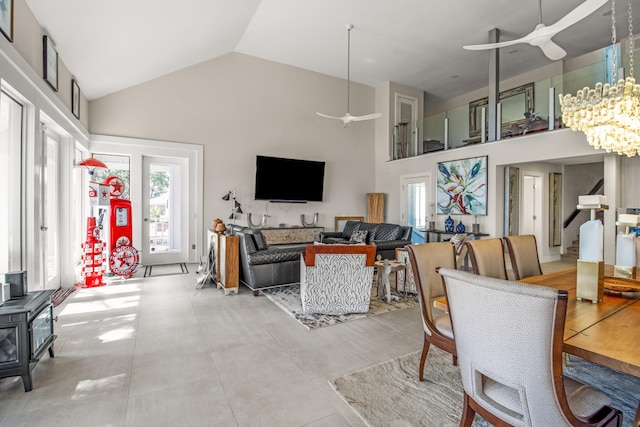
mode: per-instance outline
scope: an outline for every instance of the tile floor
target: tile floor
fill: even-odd
[[[202,426],[365,426],[361,420],[332,389],[327,380],[421,349],[422,337],[419,306],[311,331],[306,329],[263,296],[257,297],[241,285],[239,295],[228,295],[208,284],[196,291],[196,274],[155,275],[162,270],[154,267],[154,276],[114,282],[104,287],[78,290],[53,311],[58,320],[55,326],[55,359],[45,355],[33,372],[34,390],[25,394],[20,377],[0,379],[0,426]],[[568,267],[563,262],[543,265],[546,273]]]

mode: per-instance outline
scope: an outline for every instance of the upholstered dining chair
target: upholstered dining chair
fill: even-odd
[[[491,238],[493,239],[475,240],[469,240],[464,244],[467,245],[469,256],[471,262],[473,273],[481,276],[497,278],[506,280],[508,277],[506,272],[504,252],[501,238]]]
[[[538,276],[542,274],[538,254],[536,239],[534,235],[515,235],[503,237],[503,239],[508,249],[515,281],[534,276]]]
[[[433,300],[444,296],[444,292],[441,278],[436,271],[436,267],[456,268],[456,258],[454,244],[450,242],[437,242],[407,246],[421,309],[424,337],[423,347],[419,367],[419,380],[424,381],[424,367],[429,348],[431,344],[452,354],[454,366],[457,363],[454,338],[451,329],[451,323],[448,313],[434,315],[432,304]]]
[[[498,426],[617,426],[621,421],[622,414],[611,406],[611,400],[601,392],[563,376],[562,367],[563,334],[567,303],[568,291],[481,276],[458,270],[442,268],[438,271],[443,277],[464,391],[464,407],[460,426],[471,426],[476,412],[491,424]]]

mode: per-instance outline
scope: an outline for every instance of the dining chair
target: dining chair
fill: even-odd
[[[562,369],[562,348],[568,293],[562,290],[481,276],[449,268],[440,268],[451,317],[464,393],[464,406],[460,426],[470,426],[476,413],[495,426],[618,426],[622,417],[621,412],[611,407],[611,400],[603,393],[564,376]]]
[[[467,246],[472,267],[473,273],[483,276],[497,278],[506,280],[508,277],[506,272],[504,252],[501,238],[491,238],[493,239],[475,240],[469,240],[465,243]]]
[[[539,260],[536,239],[534,235],[515,235],[502,237],[508,249],[515,281],[534,276],[540,276],[542,272]]]
[[[435,242],[407,246],[421,309],[424,337],[423,347],[419,367],[419,380],[424,381],[424,367],[429,348],[431,344],[452,354],[454,366],[457,363],[454,338],[452,333],[449,313],[435,314],[432,305],[433,300],[444,296],[442,280],[436,271],[436,267],[456,268],[455,248],[452,242]]]

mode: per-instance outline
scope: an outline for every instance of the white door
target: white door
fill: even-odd
[[[522,190],[523,194],[522,205],[522,220],[520,230],[520,234],[534,234],[539,248],[542,242],[542,176],[523,175],[523,185]]]
[[[142,264],[147,265],[182,263],[188,262],[188,158],[167,158],[143,156],[142,167],[142,187],[143,191],[142,204]]]
[[[402,224],[412,226],[413,230],[412,242],[416,243],[422,243],[426,240],[424,232],[428,221],[427,204],[431,199],[431,181],[429,175],[420,175],[418,176],[409,176],[401,177],[401,187],[402,203],[401,208]]]
[[[43,260],[45,279],[45,289],[60,289],[60,214],[60,183],[59,174],[61,137],[45,127],[43,133],[42,165],[41,184],[42,208],[40,213],[41,221],[41,239],[43,251]]]

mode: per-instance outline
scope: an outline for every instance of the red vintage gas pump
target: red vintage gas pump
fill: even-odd
[[[122,180],[114,175],[105,179],[105,184],[109,185],[111,197],[109,209],[108,233],[109,235],[109,267],[112,273],[127,278],[131,277],[137,268],[138,262],[138,252],[132,245],[132,217],[131,204],[130,200],[123,199],[119,198],[124,189],[124,184]]]

